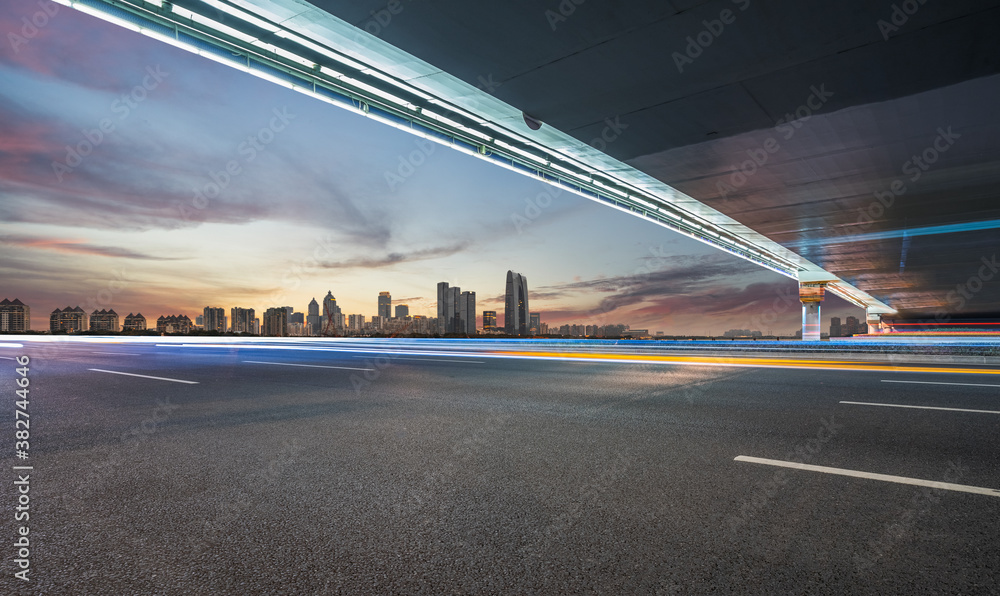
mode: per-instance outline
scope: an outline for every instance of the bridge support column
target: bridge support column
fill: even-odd
[[[885,332],[882,327],[881,314],[868,311],[866,311],[866,320],[869,334],[877,334]]]
[[[821,341],[821,303],[824,297],[826,282],[800,282],[799,287],[800,300],[802,304],[802,341]]]

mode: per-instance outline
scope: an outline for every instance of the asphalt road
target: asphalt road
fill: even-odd
[[[704,366],[664,362],[626,363],[503,358],[432,351],[377,355],[378,344],[352,344],[344,350],[170,346],[69,342],[0,349],[0,392],[6,412],[0,433],[3,467],[0,592],[31,594],[540,594],[841,593],[868,594],[995,593],[1000,582],[1000,493],[966,492],[968,487],[1000,490],[1000,374],[965,373]],[[14,465],[30,465],[31,582],[15,580]],[[31,440],[28,460],[14,459],[15,356],[29,354]],[[835,468],[839,473],[736,460],[739,456]],[[873,479],[848,473],[884,474],[900,479]],[[950,482],[948,490],[909,483]]]

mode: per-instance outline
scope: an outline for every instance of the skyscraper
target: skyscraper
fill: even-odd
[[[314,297],[310,302],[307,308],[306,325],[309,335],[317,336],[321,334],[323,320],[319,313],[319,306]]]
[[[842,332],[841,319],[838,317],[832,317],[831,320],[829,336],[832,338],[842,336]]]
[[[334,335],[338,329],[343,327],[343,320],[341,308],[337,305],[335,297],[332,295],[332,291],[328,291],[328,293],[323,300],[323,312],[322,335]]]
[[[447,333],[451,322],[454,317],[454,312],[448,307],[453,306],[451,299],[451,294],[448,282],[439,282],[437,286],[437,305],[438,327],[439,333]]]
[[[461,323],[462,314],[460,309],[461,291],[460,287],[454,286],[449,288],[449,312],[453,315],[449,322],[448,333],[464,333]]]
[[[223,334],[226,330],[224,318],[225,316],[223,307],[205,307],[203,311],[203,329],[206,331],[217,331]]]
[[[30,330],[30,308],[18,299],[11,301],[6,298],[0,302],[0,332],[22,332]]]
[[[496,327],[496,311],[483,311],[483,328],[484,332],[490,332],[495,331]]]
[[[379,293],[378,300],[378,316],[387,318],[391,318],[391,297],[390,292],[384,291]]]
[[[859,321],[857,317],[851,316],[846,317],[846,324],[844,330],[844,336],[851,336],[861,332],[859,325]]]
[[[521,274],[508,270],[506,280],[505,307],[505,330],[508,335],[527,335],[529,322],[528,317],[529,310],[528,301],[528,290],[526,277]]]
[[[409,315],[408,305],[403,304],[395,306],[395,318],[400,319],[410,316]]]
[[[529,318],[529,335],[536,335],[540,334],[540,313],[536,312],[534,313],[530,313]]]
[[[253,333],[255,314],[255,310],[237,307],[231,308],[231,326],[230,330],[234,333]]]
[[[270,308],[265,311],[263,318],[261,335],[266,336],[273,336],[284,337],[288,335],[288,314],[284,307],[279,308]]]
[[[467,326],[462,326],[463,314],[461,310],[461,287],[451,286],[446,282],[439,282],[438,287],[438,325],[439,333],[467,333]],[[474,305],[473,307],[473,320],[474,318]]]
[[[458,319],[456,332],[472,336],[476,335],[476,293],[472,291],[460,292],[459,298]]]
[[[324,297],[323,302],[323,317],[325,323],[330,317],[331,313],[335,313],[337,309],[336,298],[332,295],[332,291],[328,291],[328,294]]]

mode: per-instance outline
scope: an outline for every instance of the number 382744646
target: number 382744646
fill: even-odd
[[[29,448],[30,428],[28,408],[29,404],[29,389],[30,381],[28,376],[29,370],[28,365],[30,361],[29,356],[20,356],[15,359],[18,364],[16,382],[17,388],[15,392],[17,396],[15,414],[15,434],[16,442],[15,449],[21,452],[26,452]]]

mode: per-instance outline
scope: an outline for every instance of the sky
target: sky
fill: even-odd
[[[25,29],[25,20],[40,11],[35,1],[16,0],[0,5],[0,297],[19,298],[32,308],[32,329],[47,329],[50,311],[68,306],[142,313],[149,319],[168,314],[199,315],[206,306],[256,308],[291,306],[305,313],[307,303],[332,291],[345,314],[375,315],[379,291],[391,291],[394,304],[409,304],[411,314],[436,315],[436,283],[443,281],[477,293],[477,310],[497,310],[502,324],[504,283],[508,268],[528,277],[530,309],[549,324],[623,324],[671,334],[719,334],[733,327],[790,335],[801,326],[796,282],[659,226],[416,137],[62,6],[39,29]],[[832,316],[863,318],[864,311],[830,295],[823,304],[824,329]]]

